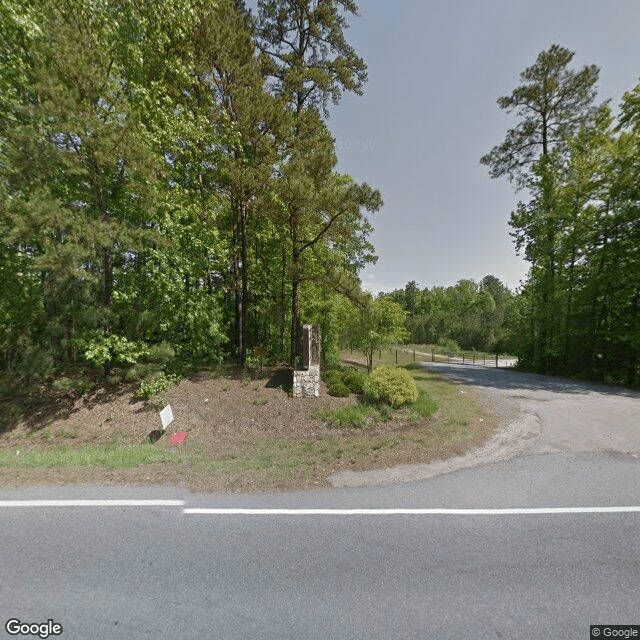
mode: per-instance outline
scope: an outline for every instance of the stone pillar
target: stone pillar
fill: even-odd
[[[293,372],[293,393],[294,397],[312,396],[319,397],[320,381],[320,347],[321,339],[319,325],[303,325],[302,342],[303,343],[302,354],[303,370],[298,370]]]

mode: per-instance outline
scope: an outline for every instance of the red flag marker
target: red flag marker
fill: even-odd
[[[175,434],[170,438],[170,443],[173,444],[181,443],[185,441],[188,435],[188,433],[183,431]]]

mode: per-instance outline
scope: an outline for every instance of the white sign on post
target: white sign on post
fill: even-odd
[[[168,405],[160,412],[160,416],[162,423],[163,430],[174,420],[170,405]]]

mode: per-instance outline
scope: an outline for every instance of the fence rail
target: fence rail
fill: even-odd
[[[516,358],[505,355],[481,352],[443,351],[433,349],[429,351],[423,351],[401,347],[395,348],[396,360],[398,364],[398,352],[402,352],[406,354],[411,354],[414,362],[418,361],[445,362],[449,364],[475,365],[479,366],[500,367],[510,367],[515,365],[517,361]]]

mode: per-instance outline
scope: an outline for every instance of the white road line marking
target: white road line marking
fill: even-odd
[[[640,506],[630,506],[628,507],[579,507],[557,508],[516,508],[494,509],[366,509],[285,509],[215,508],[186,508],[182,510],[184,514],[237,515],[376,515],[516,515],[602,513],[640,513]]]
[[[115,499],[113,500],[10,500],[0,501],[0,508],[25,507],[73,507],[77,506],[84,507],[139,506],[184,506],[184,500],[147,500],[125,499]]]
[[[183,508],[182,513],[187,514],[232,515],[263,515],[267,516],[290,515],[417,515],[523,515],[613,513],[640,513],[640,506],[619,506],[617,507],[571,507],[549,508],[495,508],[491,509],[473,508],[468,509],[460,508],[357,508],[347,509],[313,508],[288,509],[284,508]],[[102,500],[10,500],[0,501],[0,508],[33,507],[112,507],[116,506],[133,507],[162,506],[177,506],[184,507],[185,500],[122,499]]]

